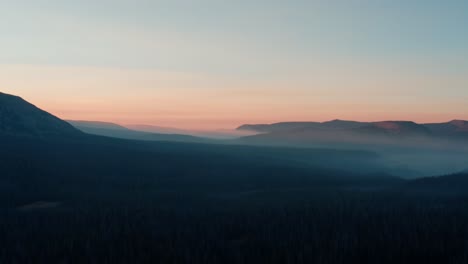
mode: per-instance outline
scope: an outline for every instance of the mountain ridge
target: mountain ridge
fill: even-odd
[[[79,136],[83,134],[68,123],[28,102],[21,97],[0,92],[0,135],[23,136],[46,137],[55,136]]]
[[[444,137],[449,136],[468,137],[468,121],[462,120],[454,120],[443,123],[418,123],[411,121],[403,121],[395,120],[371,122],[362,122],[356,121],[335,119],[330,121],[322,122],[283,122],[268,124],[247,124],[239,126],[236,130],[248,130],[266,134],[287,133],[296,133],[299,131],[307,131],[311,132],[312,130],[321,131],[341,131],[345,130],[350,133],[372,135],[396,135],[405,136]]]
[[[124,139],[136,140],[151,141],[168,141],[191,142],[204,142],[207,141],[203,138],[196,137],[191,135],[181,134],[175,134],[157,133],[142,131],[134,130],[118,124],[108,122],[96,121],[85,121],[67,120],[68,124],[69,123],[77,129],[87,134],[110,137]]]

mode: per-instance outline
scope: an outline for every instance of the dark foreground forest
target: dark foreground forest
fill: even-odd
[[[375,172],[358,173],[356,166],[364,166],[357,157],[371,158],[366,153],[319,150],[304,150],[157,142],[149,143],[82,136],[66,140],[3,136],[0,141],[0,197],[0,263],[468,263],[468,208],[467,175],[461,174],[437,178],[409,181]],[[304,155],[319,161],[344,162],[335,165],[339,170],[299,162]]]

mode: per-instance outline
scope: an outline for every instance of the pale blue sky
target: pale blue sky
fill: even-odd
[[[187,110],[176,117],[181,123],[202,118],[213,120],[217,117],[206,113],[218,110],[234,123],[242,121],[278,121],[282,118],[297,119],[326,119],[335,115],[347,116],[350,106],[371,107],[374,103],[383,106],[382,115],[366,115],[356,110],[356,119],[407,118],[402,113],[420,120],[441,119],[450,116],[468,119],[468,107],[462,105],[468,98],[468,1],[401,0],[269,1],[227,1],[203,0],[197,1],[101,0],[60,1],[16,0],[0,2],[0,75],[4,82],[1,88],[35,100],[59,114],[80,106],[75,101],[95,97],[91,108],[96,109],[93,115],[83,113],[83,117],[110,118],[111,114],[104,115],[96,106],[105,101],[120,101],[133,92],[142,94],[142,98],[161,96],[170,102],[163,106],[147,109],[156,113],[175,111],[172,107],[183,108],[182,103],[197,103],[175,98],[194,94],[193,98],[214,105],[201,112]],[[125,119],[113,117],[113,121],[132,122],[131,115],[141,116],[142,110],[128,105],[129,116]],[[249,114],[253,111],[280,113],[288,106],[298,108],[283,115]],[[139,120],[154,123],[166,122],[170,117],[156,114],[151,118]],[[237,96],[241,106],[250,110],[242,113],[228,102]],[[53,70],[69,77],[59,82],[53,78]],[[320,112],[308,105],[321,105],[334,111]],[[122,76],[113,76],[112,71],[117,71],[126,78],[128,85],[120,85]],[[64,101],[63,105],[51,105],[51,98]],[[204,98],[196,98],[195,93],[205,94]],[[98,71],[108,71],[103,78]],[[135,105],[145,102],[135,98]],[[401,114],[395,108],[403,109]]]

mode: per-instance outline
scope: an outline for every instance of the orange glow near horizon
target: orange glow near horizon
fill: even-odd
[[[454,119],[468,119],[468,109],[466,96],[453,97],[444,95],[438,85],[445,84],[463,87],[467,83],[464,77],[409,77],[403,73],[398,76],[372,73],[373,78],[363,78],[363,73],[355,74],[349,72],[320,74],[318,78],[308,78],[302,75],[288,76],[284,79],[272,78],[267,82],[253,79],[247,80],[223,76],[210,76],[198,74],[163,72],[151,70],[37,66],[29,65],[0,65],[0,77],[4,92],[17,95],[45,110],[63,119],[113,122],[121,124],[142,124],[198,130],[233,129],[245,123],[270,123],[290,121],[326,121],[336,119],[364,121],[399,120],[410,120],[421,123],[432,122],[445,122]],[[407,90],[407,86],[424,87],[411,93]]]
[[[38,102],[37,106],[63,119],[70,120],[104,121],[123,125],[140,124],[196,130],[234,129],[243,124],[269,123],[299,121],[313,121],[322,122],[336,119],[362,121],[403,120],[411,120],[419,123],[446,122],[455,119],[467,119],[467,117],[449,113],[433,113],[429,114],[419,111],[408,114],[401,111],[397,112],[391,112],[391,105],[388,109],[380,108],[376,105],[354,105],[350,104],[334,105],[317,105],[320,111],[303,112],[286,107],[276,107],[276,113],[271,112],[263,114],[261,109],[257,112],[249,113],[249,109],[243,109],[239,115],[234,111],[241,111],[237,109],[225,109],[207,108],[192,112],[183,110],[170,112],[157,111],[153,112],[134,106],[127,105],[128,108],[116,108],[110,103],[102,108],[93,108],[86,110],[81,110],[85,105],[90,108],[90,104],[82,104],[78,103],[66,104],[50,102]],[[369,111],[365,109],[376,109],[380,111]],[[441,105],[432,105],[437,109]]]
[[[254,118],[246,116],[245,118],[239,117],[212,117],[172,118],[163,117],[147,118],[142,117],[137,114],[135,116],[127,114],[122,115],[108,114],[89,114],[78,112],[74,113],[70,111],[61,112],[52,110],[51,113],[65,120],[74,120],[97,121],[116,123],[122,125],[152,125],[156,126],[186,129],[203,131],[223,129],[234,129],[243,124],[267,124],[281,122],[323,122],[337,119],[367,122],[388,120],[409,121],[413,121],[419,123],[432,123],[447,122],[456,119],[468,119],[465,117],[459,117],[449,114],[440,114],[436,115],[416,114],[411,116],[401,117],[404,115],[394,115],[364,114],[360,115],[356,113],[349,114],[318,116],[310,115],[306,117],[300,117],[300,114],[288,116],[284,115],[277,117],[260,117]]]

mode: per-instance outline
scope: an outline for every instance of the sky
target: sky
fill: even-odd
[[[216,0],[169,1],[147,0],[47,0],[0,0],[0,91],[18,95],[63,119],[107,121],[123,124],[145,124],[192,129],[213,129],[232,128],[245,123],[268,123],[284,121],[324,121],[334,119],[349,119],[365,121],[392,120],[413,120],[419,122],[437,122],[468,118],[468,1],[464,0],[293,0],[289,1],[245,0],[228,1]]]

